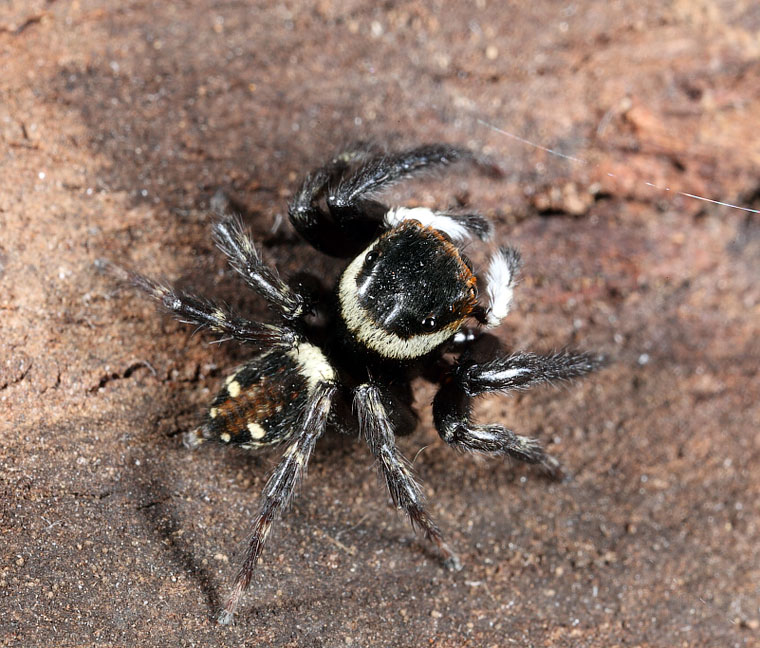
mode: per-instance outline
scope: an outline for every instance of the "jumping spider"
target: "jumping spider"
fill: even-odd
[[[516,434],[498,423],[478,424],[472,421],[472,399],[480,394],[526,388],[536,384],[581,376],[600,366],[598,357],[569,350],[542,356],[531,352],[503,353],[495,336],[462,326],[469,318],[486,330],[498,326],[508,313],[521,259],[515,249],[501,246],[492,256],[484,279],[479,279],[459,246],[472,237],[487,240],[492,226],[480,215],[434,211],[426,208],[388,207],[374,198],[379,191],[404,178],[459,161],[485,164],[470,151],[446,145],[426,145],[390,155],[364,149],[343,154],[306,177],[289,206],[290,223],[313,247],[331,256],[353,258],[330,293],[288,284],[264,263],[239,218],[225,217],[213,225],[213,239],[249,287],[266,299],[278,316],[278,323],[253,322],[219,304],[130,272],[129,279],[178,319],[255,347],[257,354],[228,377],[209,409],[200,428],[185,439],[193,447],[208,439],[249,449],[285,445],[283,456],[264,488],[260,506],[234,586],[218,619],[221,624],[230,623],[250,582],[271,527],[289,503],[318,440],[328,426],[364,437],[395,502],[438,548],[448,568],[461,569],[460,562],[425,509],[424,497],[407,461],[396,448],[395,436],[410,434],[416,424],[410,380],[419,375],[441,386],[433,402],[434,423],[442,439],[456,449],[506,456],[542,466],[552,476],[562,475],[560,463],[544,451],[536,440]],[[485,284],[489,304],[478,302],[478,283]]]

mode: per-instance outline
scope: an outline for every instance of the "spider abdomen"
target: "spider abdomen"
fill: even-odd
[[[293,435],[299,415],[303,412],[308,395],[320,379],[334,377],[334,371],[318,347],[303,342],[299,347],[288,350],[275,349],[265,353],[240,367],[228,377],[208,410],[204,426],[204,437],[225,443],[253,449],[282,443]]]

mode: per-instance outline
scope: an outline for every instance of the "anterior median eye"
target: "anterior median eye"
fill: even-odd
[[[373,249],[365,255],[365,259],[364,268],[369,269],[379,259],[380,255],[378,251]]]
[[[425,331],[434,331],[436,327],[437,322],[435,317],[429,316],[422,321],[422,326]]]

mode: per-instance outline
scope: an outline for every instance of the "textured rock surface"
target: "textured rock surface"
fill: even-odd
[[[760,609],[760,378],[760,226],[757,215],[686,198],[679,191],[760,208],[760,13],[752,0],[594,3],[412,3],[303,3],[11,0],[0,5],[0,640],[3,645],[540,646],[758,646]],[[470,175],[394,189],[395,200],[427,204],[471,204],[495,219],[498,239],[520,246],[526,263],[515,311],[501,333],[515,348],[545,350],[566,345],[607,352],[615,363],[583,384],[482,401],[479,414],[543,439],[576,475],[570,484],[549,483],[528,468],[456,455],[438,441],[426,409],[433,390],[420,384],[421,430],[400,444],[415,461],[436,517],[466,562],[464,571],[449,575],[388,505],[366,450],[355,439],[331,437],[320,443],[298,501],[276,532],[236,628],[218,628],[211,619],[232,575],[233,552],[243,536],[274,458],[208,448],[191,454],[179,441],[224,376],[247,352],[231,344],[220,346],[155,313],[150,302],[117,288],[94,268],[105,257],[223,298],[264,318],[263,304],[240,289],[209,242],[209,201],[221,187],[241,206],[265,253],[286,275],[304,267],[332,278],[340,266],[312,252],[281,220],[299,175],[344,143],[363,138],[398,146],[440,140],[473,146],[498,158],[506,173],[502,182]],[[571,157],[555,156],[486,127],[483,121]]]

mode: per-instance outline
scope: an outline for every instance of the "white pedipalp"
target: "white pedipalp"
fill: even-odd
[[[512,248],[501,248],[492,256],[486,276],[487,290],[489,298],[489,305],[487,311],[487,327],[493,328],[499,325],[509,312],[513,296],[513,291],[519,266],[519,254]]]

